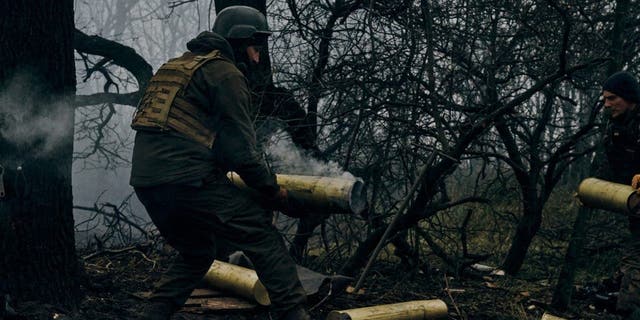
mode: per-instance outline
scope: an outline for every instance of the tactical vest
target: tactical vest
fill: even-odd
[[[215,50],[205,55],[198,55],[188,52],[178,58],[172,59],[162,65],[155,75],[151,78],[148,86],[138,106],[131,125],[134,130],[165,131],[174,131],[211,149],[216,135],[210,126],[210,116],[203,110],[184,99],[184,93],[196,70],[209,61],[219,59],[226,59],[221,55],[219,50]]]

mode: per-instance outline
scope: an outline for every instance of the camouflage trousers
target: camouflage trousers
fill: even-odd
[[[152,220],[169,245],[178,251],[179,255],[167,271],[156,284],[150,297],[150,301],[169,301],[177,308],[184,303],[192,291],[200,282],[215,258],[222,252],[228,253],[237,250],[243,251],[251,260],[260,279],[267,289],[272,303],[272,311],[281,312],[305,303],[306,295],[298,278],[294,261],[288,254],[282,238],[273,225],[271,212],[260,207],[243,191],[234,186],[223,174],[206,180],[203,186],[168,185],[140,188],[135,188],[136,193],[148,212]]]
[[[629,242],[625,244],[625,252],[621,260],[620,269],[623,275],[617,303],[617,310],[623,313],[635,313],[640,314],[640,220],[633,216],[630,220],[630,229],[632,237]]]

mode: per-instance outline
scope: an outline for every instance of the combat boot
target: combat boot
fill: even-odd
[[[302,306],[299,305],[287,311],[276,316],[271,316],[271,320],[311,320],[311,318],[309,314],[306,309]]]
[[[167,301],[149,301],[145,306],[139,317],[140,320],[169,320],[173,314],[176,310],[175,306],[171,302]]]

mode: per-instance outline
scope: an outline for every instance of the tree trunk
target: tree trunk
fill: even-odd
[[[564,263],[562,266],[556,287],[552,299],[552,307],[561,311],[565,311],[570,303],[573,290],[574,281],[578,263],[584,246],[584,242],[588,219],[591,214],[592,210],[585,207],[580,207],[574,224],[570,242],[566,253]]]
[[[0,288],[4,288],[17,302],[33,300],[65,307],[75,307],[80,297],[78,263],[75,251],[71,179],[74,113],[71,99],[75,92],[75,74],[73,48],[74,17],[72,0],[39,0],[35,1],[0,1],[0,12],[4,12],[0,27],[0,117],[0,171],[4,171],[2,182],[7,194],[0,201]]]
[[[385,231],[386,225],[385,226],[375,229],[363,242],[359,244],[356,250],[352,255],[340,269],[337,274],[348,276],[355,276],[360,268],[364,266],[367,262],[367,259],[372,252],[373,252]]]
[[[611,45],[609,48],[609,53],[612,59],[609,62],[607,68],[607,75],[610,75],[620,70],[624,64],[624,40],[626,25],[629,17],[630,1],[628,0],[618,0],[616,3],[616,7],[613,18],[614,24],[610,35]]]
[[[530,204],[531,208],[525,204],[525,208],[523,208],[523,216],[516,229],[514,237],[502,267],[507,274],[514,275],[518,273],[525,259],[528,250],[533,239],[540,227],[541,223],[542,208],[534,204]]]
[[[230,6],[241,5],[247,6],[255,8],[260,11],[266,16],[266,0],[215,0],[215,6],[216,12],[219,12],[225,8]]]

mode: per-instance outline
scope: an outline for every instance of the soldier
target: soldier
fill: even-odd
[[[606,157],[599,174],[602,178],[622,184],[630,184],[635,188],[640,187],[640,112],[637,106],[640,101],[640,87],[634,76],[627,72],[621,71],[612,75],[604,82],[602,96],[604,100],[605,111],[609,118],[603,142]],[[626,250],[621,261],[621,270],[623,274],[617,305],[618,312],[626,317],[633,319],[640,319],[640,276],[640,218],[636,216],[629,216],[629,226],[631,237],[625,245]]]
[[[151,79],[132,122],[132,126],[136,131],[130,183],[163,237],[179,253],[172,265],[156,284],[143,313],[144,319],[167,319],[183,304],[206,273],[214,259],[223,251],[242,250],[252,261],[259,277],[268,290],[272,304],[270,312],[273,319],[310,319],[305,307],[306,296],[298,278],[294,261],[287,253],[283,240],[272,225],[271,211],[264,209],[245,193],[234,186],[226,176],[227,171],[236,171],[248,185],[257,190],[278,208],[287,209],[287,190],[279,186],[257,149],[253,121],[256,111],[251,102],[247,81],[242,71],[246,72],[259,63],[261,49],[270,34],[264,15],[252,8],[244,6],[231,6],[218,13],[212,32],[203,32],[187,43],[188,52],[164,64]]]

